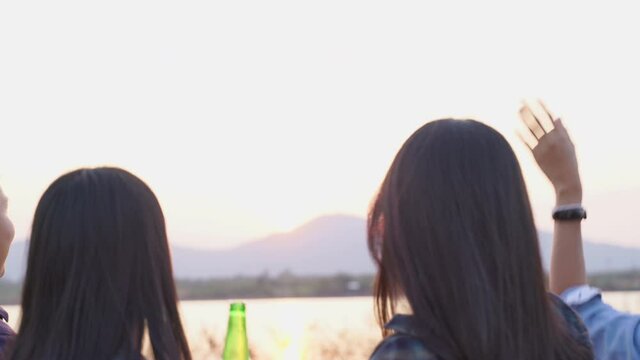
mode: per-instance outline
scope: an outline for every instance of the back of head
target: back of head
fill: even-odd
[[[28,265],[22,298],[22,318],[18,336],[11,359],[91,359],[138,358],[141,351],[143,337],[147,330],[156,359],[190,359],[189,351],[176,306],[176,294],[163,214],[156,197],[144,182],[124,170],[115,168],[80,169],[62,176],[46,190],[37,207],[33,223],[28,259]]]
[[[568,335],[550,306],[545,289],[536,231],[525,186],[517,160],[506,140],[493,129],[477,121],[448,119],[431,122],[419,129],[405,142],[390,168],[370,213],[369,224],[369,248],[379,267],[376,291],[379,322],[385,323],[395,310],[396,300],[405,297],[412,309],[415,317],[455,353],[457,359],[560,359],[565,351],[559,348],[563,346],[574,352],[581,352],[576,344],[559,344],[557,339],[567,339]]]

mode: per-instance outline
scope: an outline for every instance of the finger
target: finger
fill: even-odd
[[[568,132],[560,118],[559,118],[554,121],[554,125],[555,131],[557,131],[565,136],[568,136]]]
[[[535,104],[530,104],[529,102],[525,101],[525,103],[530,112],[531,112],[532,116],[536,123],[546,135],[547,131],[542,122],[541,119],[546,118],[546,116],[545,111]]]
[[[527,128],[536,139],[538,140],[545,135],[544,131],[540,126],[538,122],[536,121],[534,116],[530,109],[525,104],[520,110],[520,116]]]
[[[539,99],[538,98],[538,103],[545,114],[549,124],[551,126],[550,131],[555,127],[555,121],[557,118],[551,113],[546,105]]]
[[[554,121],[554,123],[555,129],[561,133],[564,137],[568,138],[571,143],[573,143],[570,136],[561,119],[559,118]]]
[[[517,136],[520,138],[520,139],[530,151],[533,151],[536,145],[536,143],[530,139],[526,139],[525,136],[518,131],[516,131]]]
[[[516,128],[516,133],[518,136],[525,144],[531,151],[538,146],[539,140],[529,127],[523,119],[520,127]]]

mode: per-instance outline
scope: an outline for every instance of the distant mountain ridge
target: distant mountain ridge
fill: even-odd
[[[273,274],[289,271],[301,275],[317,275],[334,274],[339,272],[360,274],[374,272],[374,266],[368,255],[364,239],[365,229],[365,222],[357,217],[339,216],[329,216],[316,219],[288,233],[274,235],[227,250],[217,251],[205,251],[173,247],[174,270],[177,278],[199,278],[241,275],[257,275],[267,272]]]
[[[267,273],[278,274],[287,271],[300,275],[329,275],[338,273],[357,274],[366,274],[375,272],[375,266],[369,256],[366,241],[366,221],[360,217],[336,215],[317,218],[290,232],[270,236],[226,250],[197,249],[178,246],[172,246],[173,263],[176,279],[202,279],[216,277],[229,277],[238,275],[253,276]],[[588,271],[592,273],[640,269],[640,249],[601,244],[585,241],[584,248]],[[26,258],[26,242],[18,241],[13,244],[7,263],[6,278],[16,280],[24,277],[24,266]],[[545,232],[540,232],[540,242],[543,261],[547,269],[551,250],[552,234]]]

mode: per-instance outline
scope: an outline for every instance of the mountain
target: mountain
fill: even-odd
[[[345,216],[325,216],[314,220],[289,233],[278,234],[225,251],[206,251],[174,247],[173,256],[176,277],[187,278],[217,277],[239,275],[256,275],[268,272],[273,274],[288,271],[302,275],[326,275],[340,272],[358,274],[374,272],[374,265],[368,254],[365,238],[365,222],[361,218]]]
[[[587,271],[590,274],[640,269],[640,248],[626,247],[593,242],[585,240],[583,246]],[[541,252],[545,269],[548,270],[552,247],[552,234],[547,232],[541,232],[539,236]]]
[[[286,271],[301,275],[327,275],[339,273],[362,274],[375,272],[375,267],[369,256],[366,244],[366,224],[363,218],[336,215],[317,218],[289,233],[277,234],[227,250],[215,250],[197,249],[173,246],[172,251],[175,275],[180,279],[192,278],[228,277],[238,275],[254,276],[266,273],[277,274]],[[593,273],[636,269],[640,268],[640,249],[601,244],[585,241],[584,247],[588,272]],[[6,277],[15,281],[23,276],[26,253],[25,242],[16,241],[12,246],[7,264]],[[552,235],[546,232],[540,232],[540,244],[544,262],[547,269],[551,251]]]

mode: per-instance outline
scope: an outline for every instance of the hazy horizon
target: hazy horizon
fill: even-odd
[[[318,218],[297,228],[293,232],[275,234],[246,243],[238,244],[230,248],[218,249],[191,248],[187,245],[175,242],[171,245],[174,273],[177,279],[205,279],[241,276],[259,277],[268,274],[292,274],[306,276],[345,274],[358,275],[375,273],[375,265],[371,258],[366,243],[366,219],[359,217],[343,215],[334,215]],[[602,244],[586,236],[583,246],[588,274],[595,274],[608,272],[636,270],[640,260],[640,249]],[[24,275],[27,243],[16,241],[12,246],[6,265],[6,279],[11,280],[19,280]],[[542,230],[539,234],[541,256],[544,267],[548,270],[553,236],[551,232]]]

